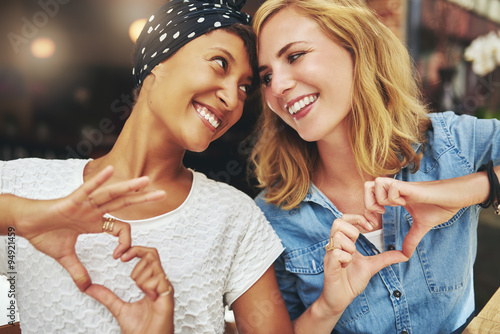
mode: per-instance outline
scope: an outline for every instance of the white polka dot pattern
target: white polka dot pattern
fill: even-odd
[[[142,51],[136,54],[133,73],[135,85],[140,85],[155,66],[166,59],[195,37],[201,36],[210,29],[228,26],[237,23],[249,25],[251,17],[239,11],[243,6],[246,0],[201,0],[173,0],[163,6],[152,15],[143,30],[137,41],[138,49]],[[165,29],[169,29],[164,33]]]

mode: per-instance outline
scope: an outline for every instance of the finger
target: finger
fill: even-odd
[[[363,229],[370,231],[374,228],[375,224],[368,220],[365,216],[361,215],[349,214],[344,214],[341,219],[352,225],[361,227]]]
[[[164,278],[158,275],[154,275],[143,279],[143,276],[139,279],[135,280],[135,281],[137,285],[147,296],[153,300],[153,301],[157,299],[160,293],[158,292],[159,288],[160,280]],[[167,290],[166,288],[165,291]]]
[[[359,235],[359,230],[352,224],[342,219],[337,219],[333,222],[330,234],[331,238],[333,236],[338,232],[344,233],[347,236],[354,241],[356,241]]]
[[[331,270],[329,270],[329,273],[334,274],[336,274],[336,270],[338,270],[341,268],[339,267],[344,268],[346,267],[352,262],[353,258],[352,254],[345,251],[341,249],[334,249],[334,250],[326,253],[325,257],[325,261],[328,261],[329,265],[328,267],[331,267]],[[327,274],[326,271],[325,274]]]
[[[158,251],[154,248],[142,246],[133,246],[125,253],[120,257],[123,262],[127,262],[134,258],[142,258],[149,254],[151,254],[155,257],[159,259]]]
[[[390,186],[388,194],[389,205],[398,205],[402,206],[406,205],[406,201],[402,196],[401,198],[400,186],[399,188],[400,183],[395,182]]]
[[[165,274],[162,278],[160,275],[160,280],[158,286],[157,291],[159,298],[173,298],[174,294],[174,289],[172,284],[169,280]]]
[[[379,272],[382,269],[388,266],[393,264],[407,261],[409,258],[401,251],[394,250],[392,251],[387,251],[373,256],[369,256],[370,270],[372,276]]]
[[[165,198],[166,194],[164,191],[160,190],[149,192],[143,192],[135,194],[129,195],[124,195],[113,199],[103,204],[99,208],[104,212],[112,212],[129,206],[148,202],[157,201]]]
[[[382,178],[376,178],[375,181],[374,192],[378,205],[384,206],[389,204],[388,197],[388,190],[390,187],[389,180],[393,180],[392,179]]]
[[[91,279],[86,269],[81,263],[75,253],[61,258],[57,260],[68,272],[72,278],[79,290],[83,292],[92,284]]]
[[[403,243],[402,250],[405,255],[410,258],[417,247],[419,243],[425,235],[430,229],[429,227],[422,227],[419,225],[414,223],[411,227],[408,233],[405,237]]]
[[[131,278],[137,282],[141,282],[145,281],[151,277],[154,276],[155,272],[154,267],[153,269],[154,263],[149,260],[145,258],[144,258],[136,265],[131,274]]]
[[[114,220],[114,224],[112,228],[112,231],[108,233],[114,236],[118,237],[118,245],[115,249],[113,254],[113,258],[117,259],[121,257],[123,253],[127,251],[131,246],[131,228],[129,224],[118,220]]]
[[[120,299],[110,290],[102,285],[93,284],[85,290],[85,293],[96,300],[103,305],[111,312],[113,316],[117,317],[119,314],[121,309],[125,303]]]
[[[382,205],[378,204],[375,194],[375,182],[373,181],[369,181],[364,183],[364,203],[366,210],[376,212],[382,214],[385,212],[385,208]]]
[[[116,198],[118,198],[127,194],[139,191],[145,188],[149,183],[149,178],[146,176],[133,179],[112,184],[107,186],[100,189],[96,189],[92,194],[92,197],[99,206],[104,204]]]
[[[340,249],[351,254],[355,252],[356,250],[355,241],[354,241],[341,232],[337,232],[333,237],[333,247],[336,249]]]
[[[91,179],[87,181],[75,191],[73,195],[76,201],[81,202],[87,200],[89,195],[91,194],[98,188],[108,180],[113,175],[114,171],[113,166],[107,166],[95,176],[91,178]]]
[[[152,248],[140,246],[134,246],[121,256],[121,260],[124,262],[127,262],[136,257],[142,260],[136,265],[131,274],[131,278],[135,280],[142,276],[143,280],[157,273],[161,273],[164,274],[158,252],[155,248]]]

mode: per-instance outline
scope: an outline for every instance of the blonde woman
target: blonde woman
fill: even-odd
[[[362,1],[336,0],[267,0],[257,12],[253,24],[258,37],[259,70],[266,104],[258,126],[260,136],[252,154],[255,175],[264,191],[256,200],[282,240],[285,250],[275,263],[279,286],[296,329],[303,328],[306,314],[317,319],[315,332],[362,333],[460,333],[474,313],[474,298],[472,272],[476,251],[476,230],[481,202],[498,202],[500,191],[489,184],[500,171],[496,165],[500,164],[500,122],[496,120],[481,120],[468,116],[458,116],[451,112],[429,114],[422,102],[407,50]],[[489,162],[486,173],[473,173]],[[422,186],[420,181],[433,181]],[[450,182],[440,180],[456,178]]]

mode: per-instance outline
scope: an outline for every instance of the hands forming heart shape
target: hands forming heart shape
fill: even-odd
[[[333,316],[340,316],[344,310],[366,287],[372,276],[385,267],[397,263],[409,260],[423,236],[434,227],[448,221],[463,207],[474,204],[475,201],[464,197],[460,187],[467,187],[460,179],[428,182],[406,182],[395,180],[391,178],[378,178],[374,181],[366,182],[364,195],[365,215],[345,215],[334,221],[330,234],[330,240],[324,260],[325,272],[323,293],[318,300],[324,309]],[[363,256],[356,249],[355,243],[360,233],[358,226],[368,230],[372,230],[377,218],[376,214],[383,214],[385,210],[384,206],[402,206],[413,216],[413,223],[403,242],[402,250],[391,250],[372,256]]]
[[[143,191],[149,182],[147,176],[110,185],[102,186],[113,174],[113,167],[107,167],[68,196],[57,200],[40,201],[12,197],[12,204],[20,206],[22,215],[16,218],[15,228],[17,233],[28,240],[38,250],[52,257],[68,271],[78,288],[107,307],[117,320],[123,333],[140,333],[173,332],[173,318],[174,298],[173,287],[164,272],[156,249],[136,246],[131,248],[131,231],[129,223],[102,218],[104,214],[135,204],[159,200],[165,197],[164,191]],[[126,262],[136,257],[140,259],[130,276],[145,294],[144,298],[134,303],[127,303],[118,298],[112,291],[102,285],[92,284],[89,274],[76,255],[75,246],[78,236],[82,234],[107,232],[118,238],[118,245],[114,251],[113,258]]]

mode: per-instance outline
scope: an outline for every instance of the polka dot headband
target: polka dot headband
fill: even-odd
[[[139,87],[154,67],[171,56],[183,46],[195,38],[205,34],[208,30],[227,26],[237,23],[248,25],[251,20],[251,16],[238,11],[245,5],[245,0],[209,0],[205,1],[193,0],[173,0],[164,5],[151,16],[138,39],[133,72],[135,86]]]

